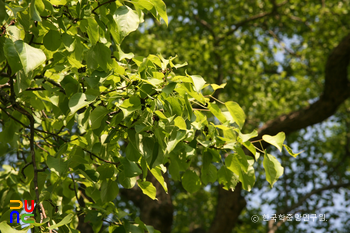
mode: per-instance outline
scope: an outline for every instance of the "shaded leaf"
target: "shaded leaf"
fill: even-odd
[[[284,169],[279,162],[275,157],[265,152],[264,157],[263,164],[266,174],[266,179],[270,184],[272,188],[273,186],[273,185],[283,173]]]
[[[106,202],[113,201],[117,196],[119,192],[119,190],[118,183],[114,181],[108,180],[109,181],[104,180],[106,181],[102,181],[101,188],[101,198],[102,202]]]
[[[61,35],[58,31],[54,30],[50,30],[44,37],[43,39],[43,43],[46,49],[53,51],[57,50],[60,46],[62,41],[61,39]]]
[[[189,192],[189,193],[193,193],[199,190],[201,186],[201,182],[199,177],[196,173],[196,172],[189,170],[187,170],[182,177],[182,184],[185,190]]]
[[[102,106],[98,106],[91,112],[90,117],[90,121],[91,129],[96,129],[100,127],[102,119],[104,118],[109,111],[104,107]]]
[[[284,144],[283,145],[285,149],[286,149],[289,154],[295,158],[298,157],[296,156],[300,154],[304,151],[297,153],[293,153],[292,149],[288,146]]]

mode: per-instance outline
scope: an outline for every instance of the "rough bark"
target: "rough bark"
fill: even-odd
[[[218,201],[216,208],[216,213],[209,231],[207,232],[231,232],[234,227],[241,212],[246,206],[246,202],[244,198],[241,194],[242,186],[240,182],[235,188],[234,192],[225,190],[220,187],[219,186]]]
[[[332,51],[327,60],[325,72],[325,83],[323,92],[318,100],[304,109],[298,110],[285,115],[280,116],[273,120],[267,122],[264,126],[259,129],[259,138],[264,134],[275,134],[283,130],[287,135],[293,132],[321,122],[334,114],[338,108],[346,99],[350,97],[350,86],[348,78],[348,73],[347,71],[350,60],[350,33],[342,40],[336,48]]]
[[[158,200],[153,200],[147,196],[143,194],[139,188],[135,186],[133,189],[121,189],[120,194],[126,197],[133,202],[136,206],[140,208],[140,217],[143,222],[148,225],[152,225],[155,229],[160,231],[162,233],[170,233],[173,221],[173,211],[174,211],[172,203],[170,191],[169,191],[168,195],[160,184],[153,176],[154,175],[148,174],[147,179],[149,181],[155,186],[157,191],[156,196]],[[164,174],[164,178],[168,185],[168,177]]]

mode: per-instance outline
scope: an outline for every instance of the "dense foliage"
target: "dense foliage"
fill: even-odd
[[[187,64],[176,64],[175,57],[165,58],[161,54],[141,56],[123,52],[120,46],[125,37],[137,29],[144,20],[144,14],[149,12],[156,20],[168,23],[165,5],[161,0],[110,1],[100,2],[83,0],[79,1],[54,0],[8,1],[0,0],[0,21],[2,29],[0,40],[0,95],[1,99],[0,112],[0,144],[1,160],[10,165],[2,165],[0,195],[1,199],[0,228],[2,232],[24,232],[31,227],[34,232],[89,232],[90,227],[95,233],[101,230],[112,232],[158,232],[151,226],[146,225],[137,217],[130,217],[118,204],[117,196],[120,188],[131,189],[136,185],[151,199],[157,200],[157,188],[146,177],[153,176],[167,193],[168,188],[163,176],[166,172],[175,181],[179,181],[187,192],[194,193],[206,185],[217,181],[227,190],[233,190],[240,181],[244,189],[250,191],[255,182],[254,164],[262,154],[267,180],[272,186],[283,173],[283,168],[274,156],[248,141],[258,135],[255,130],[247,134],[241,133],[246,117],[241,107],[234,101],[223,102],[214,97],[215,90],[222,89],[226,85],[208,84],[200,75],[189,75],[183,67]],[[9,223],[11,218],[10,200],[35,200],[34,222],[22,229],[19,223]],[[283,144],[285,137],[284,132],[274,136],[264,135],[262,140],[275,146],[281,151],[283,146],[294,156],[289,147]]]
[[[350,186],[350,139],[349,64],[350,2],[334,0],[324,1],[314,0],[266,1],[256,0],[242,1],[171,0],[165,1],[170,22],[168,28],[146,17],[149,26],[127,37],[121,48],[144,54],[160,52],[166,57],[177,53],[179,61],[189,61],[187,72],[203,75],[206,81],[218,84],[226,83],[225,88],[216,91],[215,96],[223,100],[235,100],[243,109],[247,116],[244,133],[258,128],[259,137],[268,132],[285,131],[288,144],[304,152],[295,159],[285,154],[274,154],[285,168],[285,172],[270,191],[266,182],[262,163],[256,163],[256,183],[251,193],[241,192],[242,197],[221,193],[214,184],[206,191],[194,194],[201,201],[195,202],[193,197],[185,197],[185,194],[174,194],[175,222],[175,232],[185,232],[200,228],[210,233],[216,221],[223,225],[228,222],[235,222],[223,232],[310,232],[318,228],[320,232],[341,232],[349,226]],[[263,214],[282,214],[326,214],[327,221],[282,221],[283,217],[276,221],[262,220]],[[259,223],[252,223],[251,218],[254,214],[260,217]],[[196,214],[187,214],[186,208],[192,209]],[[224,219],[226,213],[231,213],[231,218]],[[235,208],[243,202],[242,209]],[[220,206],[221,199],[226,206]],[[239,212],[238,216],[233,214]]]

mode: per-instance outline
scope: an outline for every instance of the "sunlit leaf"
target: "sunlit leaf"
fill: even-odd
[[[140,188],[144,194],[148,196],[152,199],[154,200],[158,199],[156,197],[156,189],[152,183],[148,181],[141,181],[139,179],[137,183]]]
[[[285,139],[285,133],[283,132],[281,132],[274,136],[267,135],[263,135],[262,138],[262,139],[272,145],[273,145],[278,148],[281,153],[282,149],[282,146]]]
[[[227,108],[235,122],[239,127],[241,130],[243,126],[244,125],[245,119],[246,117],[244,112],[240,106],[235,102],[231,101],[229,101],[225,103],[225,104]]]

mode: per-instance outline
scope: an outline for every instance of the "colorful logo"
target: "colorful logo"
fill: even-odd
[[[20,213],[19,212],[15,210],[10,212],[10,223],[13,223],[13,214],[16,214],[17,216],[17,222],[18,224],[20,220],[19,220],[21,217],[21,221],[24,223],[34,223],[34,220],[31,218],[30,217],[33,216],[35,215],[33,214],[26,214],[33,212],[34,208],[34,200],[31,200],[31,207],[32,208],[28,209],[28,204],[26,199],[24,203],[24,208],[27,213],[25,214],[20,215]],[[21,209],[23,206],[23,202],[19,200],[10,200],[10,203],[18,203],[19,205],[20,206],[12,207],[10,205],[10,209]],[[29,217],[30,218],[26,219],[25,219],[25,217]]]

